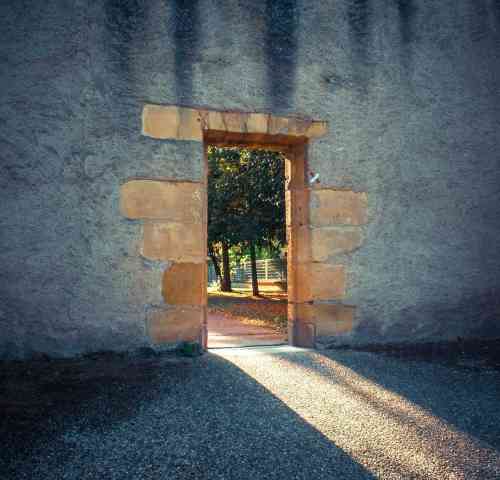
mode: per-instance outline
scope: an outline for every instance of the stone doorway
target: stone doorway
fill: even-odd
[[[158,262],[162,269],[161,280],[163,300],[160,304],[146,305],[146,331],[152,343],[196,342],[207,348],[207,172],[206,145],[233,146],[252,148],[278,149],[286,155],[286,220],[288,244],[288,341],[293,346],[314,347],[318,337],[335,335],[352,329],[355,306],[342,304],[346,288],[344,265],[335,264],[335,255],[351,251],[361,244],[361,233],[351,227],[366,224],[366,193],[310,185],[314,175],[308,168],[309,143],[327,133],[326,122],[291,117],[280,117],[259,113],[226,112],[170,106],[145,105],[142,117],[142,135],[159,140],[194,141],[200,143],[200,161],[205,166],[201,180],[157,178],[128,179],[121,187],[121,214],[130,219],[141,220],[143,224],[143,243],[139,253],[149,260]]]
[[[298,288],[301,281],[304,285],[308,281],[302,277],[308,273],[300,265],[309,262],[310,242],[308,213],[309,209],[307,154],[308,148],[308,138],[304,137],[279,134],[272,135],[263,133],[258,134],[245,132],[243,133],[214,130],[205,130],[204,137],[205,166],[207,163],[207,150],[209,145],[221,147],[238,147],[247,149],[276,150],[283,154],[285,161],[285,195],[286,213],[285,218],[288,249],[287,255],[288,303],[288,344],[305,347],[313,347],[315,343],[315,333],[314,326],[301,321],[297,314],[299,310],[295,304],[305,301],[304,293]],[[271,343],[275,342],[270,335],[267,340]]]

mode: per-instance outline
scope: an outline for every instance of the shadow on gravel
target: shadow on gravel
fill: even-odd
[[[2,422],[0,428],[2,443],[0,451],[0,470],[4,479],[25,478],[58,478],[79,479],[92,478],[145,479],[152,478],[187,479],[219,478],[236,479],[262,478],[271,479],[374,478],[373,475],[234,364],[213,354],[190,359],[162,355],[150,358],[107,355],[70,361],[66,360],[0,364]]]
[[[161,374],[179,378],[182,374],[178,366],[189,365],[188,360],[171,356],[148,355],[136,357],[104,352],[74,359],[55,359],[41,358],[36,360],[4,362],[0,363],[0,437],[2,441],[0,452],[0,471],[10,474],[1,478],[16,478],[17,466],[30,462],[45,445],[52,443],[54,452],[52,460],[57,462],[59,457],[64,458],[68,453],[65,443],[61,439],[65,431],[76,428],[81,430],[90,429],[104,431],[114,424],[125,421],[135,415],[142,402],[150,400],[157,395]]]
[[[342,363],[360,375],[380,385],[386,389],[400,395],[428,411],[433,415],[444,420],[459,430],[473,437],[486,442],[500,452],[500,372],[492,370],[449,369],[444,366],[424,364],[427,368],[421,368],[422,362],[399,358],[394,364],[399,368],[397,373],[382,366],[386,364],[378,360],[371,365],[356,363],[349,359],[343,358]]]
[[[393,408],[390,401],[380,399],[395,394],[428,412],[430,416],[444,421],[456,429],[475,439],[485,442],[500,452],[500,371],[490,368],[478,369],[462,368],[439,357],[434,363],[427,357],[425,362],[419,357],[399,355],[398,357],[378,353],[341,350],[331,350],[324,352],[316,352],[316,359],[310,359],[309,371],[326,377],[350,390],[352,394],[361,399],[372,409],[403,423],[411,423],[415,421],[405,413]],[[355,374],[350,380],[349,373],[340,375],[331,365],[331,361],[342,367],[346,367]],[[355,378],[368,382],[373,388],[359,388],[359,382]],[[287,360],[296,361],[298,357],[287,356]]]

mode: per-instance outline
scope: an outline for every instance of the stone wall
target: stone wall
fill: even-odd
[[[341,343],[420,341],[467,336],[500,336],[500,254],[496,244],[500,233],[500,4],[495,0],[334,0],[314,3],[296,0],[242,2],[197,0],[91,0],[1,2],[0,149],[0,356],[23,357],[39,353],[70,355],[101,349],[123,350],[150,344],[151,327],[166,321],[157,308],[165,303],[161,284],[172,263],[155,258],[154,244],[147,256],[142,253],[144,234],[175,236],[175,232],[121,215],[120,187],[133,179],[165,179],[195,182],[203,181],[203,144],[194,140],[157,139],[142,135],[141,113],[145,104],[181,105],[212,110],[272,113],[325,120],[330,124],[329,133],[309,146],[309,168],[320,177],[311,194],[312,210],[329,191],[367,194],[368,215],[359,225],[327,223],[336,216],[320,214],[322,234],[312,230],[312,253],[319,263],[344,266],[345,292],[340,306],[334,301],[321,301],[313,316],[319,333]],[[318,327],[324,317],[335,317],[346,327],[331,331]]]

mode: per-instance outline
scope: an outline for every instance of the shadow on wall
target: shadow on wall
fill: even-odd
[[[353,74],[362,91],[366,93],[367,85],[372,74],[368,69],[371,67],[373,61],[370,57],[370,48],[373,48],[373,40],[374,6],[372,0],[350,0],[347,6],[347,19],[351,41]],[[412,51],[410,45],[414,38],[415,34],[414,30],[415,16],[417,11],[414,0],[393,0],[394,4],[397,9],[399,22],[400,48],[401,62],[405,69],[410,68]]]
[[[351,0],[348,5],[347,10],[347,18],[350,31],[353,38],[353,42],[357,47],[357,52],[362,59],[366,60],[368,53],[368,48],[371,38],[371,18],[372,14],[370,0]]]
[[[496,18],[498,24],[500,27],[500,0],[493,0],[491,5],[492,5],[493,12]]]
[[[131,74],[131,69],[133,60],[131,53],[134,43],[138,38],[142,38],[147,30],[148,10],[148,3],[141,0],[109,0],[104,3],[105,20],[108,34],[105,45],[109,47],[115,54],[111,56],[120,66],[123,73]]]
[[[370,47],[372,44],[372,13],[371,0],[350,0],[347,6],[347,21],[349,29],[350,44],[351,50],[351,61],[352,77],[359,93],[366,95],[370,79],[373,73],[371,70]]]
[[[130,74],[134,59],[131,54],[134,44],[140,41],[139,47],[143,49],[147,47],[147,40],[148,25],[151,3],[143,0],[110,0],[105,3],[105,17],[108,34],[108,38],[106,44],[114,53],[113,57],[120,66],[122,72]],[[172,39],[175,50],[175,92],[178,105],[191,105],[193,96],[193,79],[194,71],[193,66],[199,49],[200,37],[200,20],[198,0],[174,0],[170,2],[165,2],[168,6],[172,5],[173,30]]]
[[[30,376],[25,364],[19,363],[20,371],[17,378],[10,378],[12,388],[24,382],[24,395],[16,415],[12,408],[0,432],[4,447],[0,451],[2,473],[10,478],[61,478],[64,472],[81,478],[92,472],[118,479],[143,478],[146,473],[158,478],[313,478],[317,479],[350,478],[376,478],[255,380],[232,363],[212,354],[193,359],[180,359],[160,357],[132,359],[116,355],[95,360],[61,361],[48,362],[42,372],[34,365],[34,374]],[[38,415],[26,416],[27,411],[40,409],[42,401],[46,401],[46,409]],[[5,394],[0,401],[3,412],[10,397]]]
[[[298,57],[299,8],[296,0],[265,0],[265,53],[267,94],[270,108],[275,112],[293,111]],[[180,105],[192,105],[194,92],[194,67],[200,47],[201,24],[202,19],[198,0],[173,0],[173,41],[175,49],[175,82],[176,102]],[[148,3],[141,0],[111,0],[105,3],[106,24],[110,33],[109,44],[124,72],[130,73],[132,59],[131,50],[136,40],[140,39],[144,42],[148,19]],[[371,65],[369,51],[372,42],[373,6],[371,0],[350,0],[347,6],[347,20],[350,32],[353,55],[353,70],[359,84],[368,82],[369,71],[364,70]],[[411,59],[411,51],[409,45],[414,37],[414,21],[416,9],[414,0],[394,0],[398,10],[402,61],[407,67]]]
[[[412,40],[414,35],[413,26],[414,22],[414,18],[416,14],[416,8],[414,0],[396,0],[398,8],[399,16],[399,25],[401,40],[404,46],[407,46]]]
[[[174,0],[174,13],[173,11],[175,26],[174,36],[175,52],[175,88],[178,105],[191,105],[194,91],[193,82],[194,69],[193,65],[195,61],[199,46],[200,26],[200,18],[199,13],[198,0]]]
[[[265,19],[266,23],[265,38],[265,50],[267,94],[270,106],[274,112],[282,112],[292,109],[295,90],[295,82],[297,62],[297,51],[298,9],[296,0],[266,0]],[[193,94],[193,67],[199,47],[201,30],[200,25],[200,14],[198,0],[174,0],[174,15],[175,29],[174,33],[175,53],[175,69],[177,102],[181,105],[191,105]],[[226,25],[230,29],[232,25]]]
[[[409,71],[412,63],[412,51],[411,44],[415,36],[414,26],[417,9],[415,5],[415,0],[396,0],[398,8],[399,20],[400,42],[401,40],[400,54],[401,62],[407,75]]]
[[[266,27],[265,46],[267,81],[267,91],[269,103],[274,112],[282,112],[293,108],[294,102],[298,47],[297,40],[298,18],[297,0],[266,0]]]

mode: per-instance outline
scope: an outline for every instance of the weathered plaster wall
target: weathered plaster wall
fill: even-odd
[[[500,232],[500,3],[496,0],[337,0],[310,2],[296,0],[241,2],[229,0],[168,0],[36,1],[0,3],[1,42],[0,47],[0,222],[0,355],[11,357],[43,352],[55,355],[69,355],[91,350],[131,348],[149,343],[144,324],[148,309],[161,302],[161,273],[168,265],[147,261],[139,257],[142,224],[119,215],[119,187],[130,177],[202,179],[202,147],[200,142],[157,140],[141,136],[141,113],[144,103],[177,104],[218,109],[306,115],[331,122],[329,135],[311,144],[310,168],[320,174],[321,185],[368,192],[369,222],[363,229],[363,245],[344,258],[331,256],[332,263],[345,263],[348,286],[344,303],[356,305],[355,329],[340,341],[356,342],[433,339],[463,335],[500,335],[500,254],[496,245]]]
[[[92,350],[133,348],[148,343],[145,320],[147,312],[162,302],[162,272],[169,265],[144,259],[139,255],[142,241],[142,222],[122,218],[119,206],[119,188],[128,178],[143,177],[200,179],[202,174],[202,146],[197,142],[160,142],[141,136],[141,114],[144,91],[134,80],[132,56],[134,29],[143,30],[132,5],[116,12],[111,5],[94,10],[93,2],[2,2],[0,10],[4,40],[1,45],[2,70],[0,87],[1,103],[0,156],[1,220],[0,321],[1,327],[0,356],[24,356],[39,352],[55,355],[70,355]]]
[[[364,230],[364,245],[347,260],[349,282],[347,303],[358,305],[357,318],[358,325],[349,341],[414,341],[461,336],[492,336],[500,334],[500,257],[497,246],[500,230],[500,2],[439,2],[407,1],[400,2],[355,2],[364,5],[357,22],[348,27],[351,48],[336,56],[336,62],[320,74],[328,81],[327,96],[333,100],[327,107],[332,125],[333,136],[312,146],[312,168],[324,173],[323,182],[368,192],[370,222]],[[328,113],[316,112],[321,119]]]

